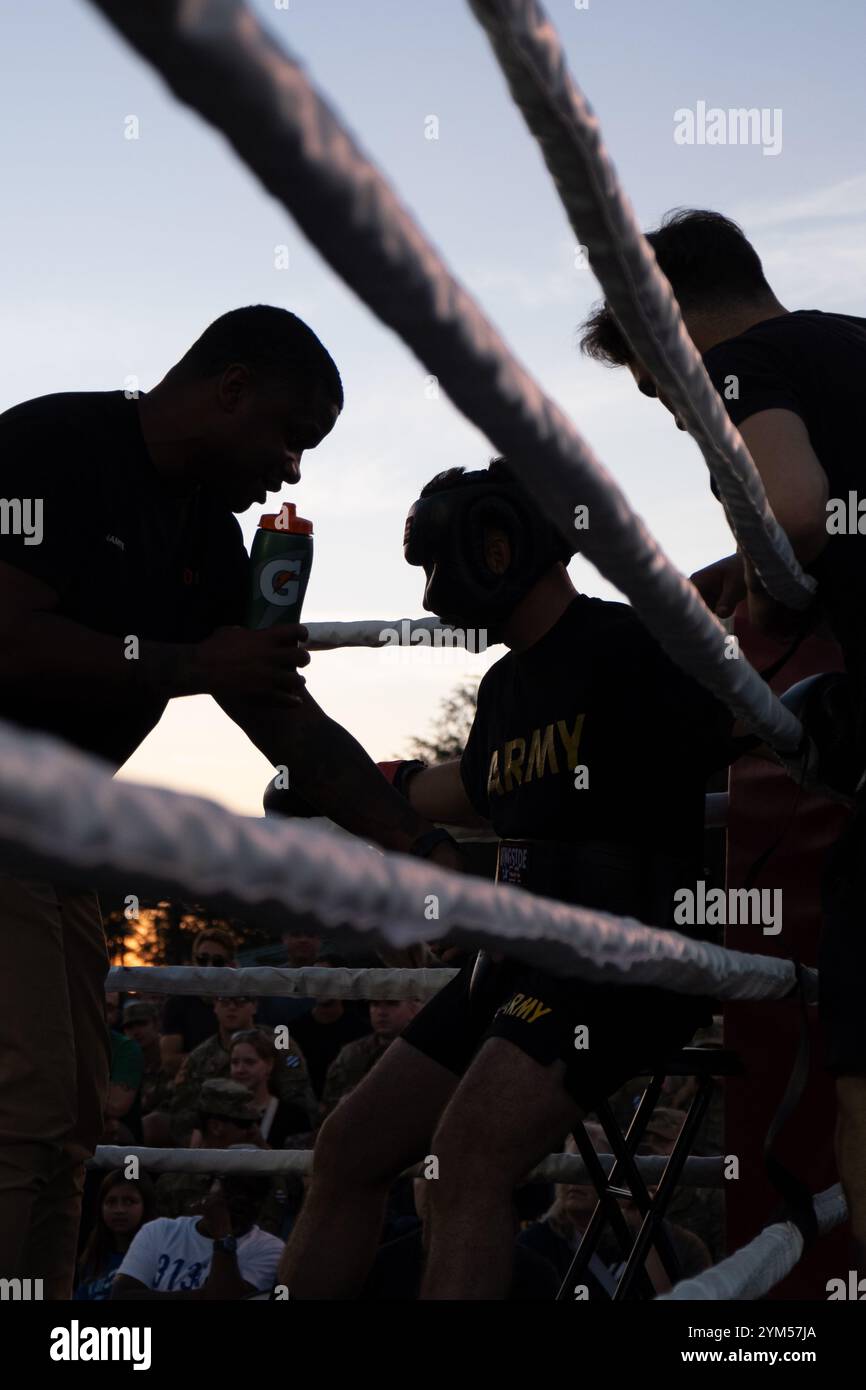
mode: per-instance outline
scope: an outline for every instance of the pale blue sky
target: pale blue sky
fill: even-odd
[[[419,573],[403,565],[401,547],[403,516],[423,481],[445,465],[484,466],[490,447],[444,400],[426,399],[423,367],[354,300],[214,131],[172,100],[156,77],[82,0],[0,0],[5,75],[0,97],[4,200],[0,236],[0,408],[49,391],[117,389],[133,373],[147,390],[217,313],[251,301],[283,304],[307,318],[334,354],[344,378],[347,409],[332,436],[305,460],[303,483],[286,493],[316,524],[316,559],[305,608],[306,618],[396,617],[420,612]],[[462,0],[292,1],[288,12],[260,0],[252,8],[295,51],[525,363],[578,424],[674,560],[686,573],[728,549],[727,526],[707,490],[704,462],[658,406],[639,397],[627,378],[581,361],[574,348],[576,326],[599,293],[589,271],[574,268],[574,239],[535,147],[512,106],[486,40]],[[586,11],[556,0],[548,5],[575,74],[601,120],[609,150],[644,226],[679,204],[714,207],[741,219],[783,304],[866,314],[866,187],[862,151],[866,11],[848,1],[719,0],[591,0]],[[455,681],[490,658],[447,659],[417,650],[398,660],[373,651],[320,654],[307,671],[311,691],[377,758],[401,755]],[[265,762],[205,696],[172,703],[162,724],[127,765],[124,775],[202,792],[255,814],[269,771]],[[673,141],[675,110],[706,105],[782,109],[782,153],[767,158],[758,147],[682,147]],[[577,560],[574,580],[589,593],[612,594],[593,569]],[[124,139],[124,119],[134,114],[141,124],[138,141]],[[274,269],[274,247],[289,247],[289,270]],[[428,115],[439,117],[439,141],[423,138]],[[248,540],[260,508],[241,519]]]

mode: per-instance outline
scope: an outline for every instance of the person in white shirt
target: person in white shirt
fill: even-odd
[[[284,1243],[254,1224],[254,1215],[268,1191],[268,1179],[228,1175],[215,1179],[202,1204],[202,1215],[155,1219],[142,1227],[134,1238],[114,1279],[111,1297],[115,1300],[168,1299],[178,1301],[213,1301],[240,1300],[272,1289]]]

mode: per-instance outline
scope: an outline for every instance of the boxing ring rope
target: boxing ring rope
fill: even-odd
[[[540,148],[574,232],[588,251],[591,265],[617,321],[635,353],[673,405],[700,449],[719,492],[735,537],[752,560],[768,592],[791,609],[810,606],[816,584],[799,566],[787,537],[769,507],[763,484],[738,429],[733,425],[685,327],[677,300],[638,224],[603,142],[598,122],[570,72],[554,25],[537,0],[469,0],[469,5],[486,32],[513,99]]]
[[[313,1150],[265,1150],[243,1146],[227,1149],[204,1149],[152,1148],[145,1146],[100,1145],[88,1166],[104,1169],[125,1168],[130,1157],[136,1157],[149,1173],[169,1172],[239,1174],[250,1176],[306,1176],[312,1172]],[[590,1178],[582,1158],[573,1154],[555,1153],[545,1158],[523,1180],[525,1184],[533,1182],[589,1183]],[[722,1156],[687,1158],[680,1181],[686,1186],[721,1188],[724,1184]],[[638,1169],[647,1184],[659,1183],[668,1162],[667,1155],[647,1155],[634,1158]],[[611,1154],[599,1154],[598,1159],[607,1174],[617,1160]],[[414,1176],[423,1176],[424,1164],[420,1163],[406,1172]]]
[[[727,659],[726,631],[686,578],[676,570],[572,423],[522,367],[470,295],[459,284],[406,208],[305,76],[300,66],[263,28],[240,0],[164,0],[144,6],[130,6],[121,0],[90,0],[162,75],[175,95],[223,132],[245,163],[289,212],[327,263],[380,319],[393,330],[437,378],[454,403],[519,471],[553,524],[626,596],[653,636],[680,667],[700,681],[800,772],[802,727],[744,658]],[[575,506],[589,507],[589,527],[575,533]]]
[[[395,632],[400,635],[401,642],[408,640],[409,645],[423,645],[412,640],[415,633],[428,633],[432,644],[438,645],[436,633],[442,634],[442,644],[447,645],[444,640],[445,635],[461,631],[434,618],[423,618],[384,620],[363,620],[320,622],[305,622],[309,637],[309,646],[313,649],[356,647],[382,648],[392,645],[391,638],[385,634]]]
[[[655,1301],[687,1301],[706,1300],[742,1301],[760,1299],[786,1277],[799,1261],[804,1249],[803,1235],[792,1222],[779,1222],[767,1227],[745,1246],[713,1267],[692,1278],[681,1281],[669,1292],[658,1296]],[[814,1197],[813,1202],[819,1234],[826,1234],[843,1223],[847,1217],[847,1207],[840,1185],[837,1184]]]
[[[430,999],[460,972],[452,967],[429,968],[261,967],[220,968],[189,966],[149,966],[137,967],[115,966],[110,969],[106,978],[106,991],[139,991],[171,995],[288,997],[367,1000]]]
[[[794,961],[731,950],[622,918],[539,897],[520,889],[448,871],[429,861],[374,850],[352,837],[339,836],[316,826],[243,817],[203,798],[114,780],[104,764],[53,738],[0,722],[0,861],[20,873],[65,877],[122,891],[209,900],[237,917],[251,916],[263,926],[281,930],[287,912],[312,914],[322,925],[378,934],[398,948],[447,936],[464,943],[507,946],[509,953],[556,974],[628,984],[651,984],[720,999],[783,998],[797,986]],[[817,997],[817,972],[804,971],[807,996]]]

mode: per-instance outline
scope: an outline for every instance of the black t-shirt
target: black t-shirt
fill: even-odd
[[[460,767],[468,798],[502,838],[579,842],[601,841],[650,849],[699,864],[702,846],[705,785],[710,772],[730,761],[732,716],[717,700],[682,672],[663,652],[628,606],[578,594],[555,625],[532,648],[504,656],[486,673],[479,686],[477,711]]]
[[[317,1098],[321,1100],[328,1068],[344,1045],[372,1032],[369,1022],[344,1006],[344,1012],[338,1020],[332,1023],[321,1023],[310,1013],[294,1022],[290,1027],[290,1035],[300,1048],[306,1062],[313,1090]]]
[[[38,543],[28,545],[26,535],[0,534],[0,559],[48,583],[59,595],[57,612],[91,629],[118,637],[118,660],[123,660],[127,636],[179,644],[200,642],[221,624],[242,623],[248,583],[248,558],[236,518],[211,492],[201,487],[185,498],[174,497],[165,487],[148,454],[139,422],[137,401],[117,392],[55,394],[27,401],[0,415],[0,497],[42,502],[42,535]],[[132,698],[77,701],[71,681],[64,689],[47,689],[35,698],[0,694],[0,718],[48,731],[117,765],[125,761],[160,719],[166,701],[144,691]]]
[[[806,309],[763,321],[734,338],[722,342],[704,354],[704,364],[736,426],[760,411],[775,408],[790,410],[804,420],[814,451],[829,479],[829,496],[848,500],[849,490],[866,497],[866,464],[863,444],[866,428],[866,318]],[[866,652],[866,535],[830,535],[823,553],[806,568],[818,580],[818,596],[830,626],[844,650],[848,670],[864,685],[864,656]],[[735,377],[739,399],[730,399],[730,377]]]

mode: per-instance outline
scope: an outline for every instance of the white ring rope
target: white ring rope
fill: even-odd
[[[352,837],[337,836],[314,825],[242,817],[204,798],[114,780],[104,765],[53,738],[0,722],[0,864],[56,877],[59,869],[83,883],[108,885],[125,893],[205,898],[280,930],[286,925],[286,912],[311,914],[326,927],[349,926],[359,932],[378,932],[395,948],[452,935],[464,941],[502,944],[513,954],[554,973],[626,984],[648,984],[721,999],[782,998],[796,985],[793,961],[730,950],[620,918],[535,896],[518,888],[447,871],[428,861],[377,852]],[[817,997],[817,973],[806,971],[809,997]]]
[[[711,691],[771,745],[793,757],[802,739],[802,727],[745,659],[727,660],[726,631],[687,579],[676,570],[574,426],[517,361],[470,295],[458,284],[423,232],[293,60],[240,0],[170,0],[157,6],[130,6],[123,0],[90,0],[161,73],[178,99],[191,106],[225,134],[247,165],[290,212],[322,256],[382,321],[394,329],[440,382],[459,409],[521,470],[540,506],[572,545],[579,536],[582,551],[608,580],[625,593],[650,632],[676,662]],[[589,506],[590,526],[576,534],[573,524],[577,504]]]
[[[106,978],[106,991],[136,991],[171,995],[285,997],[370,1000],[430,999],[460,972],[452,968],[377,968],[315,967],[293,968],[259,967],[221,968],[189,966],[145,966],[141,967],[111,967]]]
[[[398,633],[401,643],[416,646],[424,643],[412,640],[415,633],[429,633],[433,644],[449,645],[444,636],[457,631],[449,625],[442,624],[438,618],[425,617],[409,619],[336,621],[326,622],[305,622],[311,648],[320,647],[324,648],[363,647],[380,648],[392,645],[394,640],[390,634]],[[435,633],[442,633],[442,638],[436,640]]]
[[[538,142],[575,234],[588,250],[592,267],[618,322],[636,354],[668,398],[698,444],[718,487],[733,532],[753,561],[769,593],[791,608],[804,608],[812,604],[816,582],[803,572],[783,531],[769,507],[763,484],[746,446],[727,413],[686,330],[676,298],[638,224],[603,143],[599,123],[570,73],[554,24],[536,0],[468,0],[484,29],[506,78],[513,99]]]
[[[743,1301],[761,1298],[790,1273],[803,1254],[804,1242],[799,1230],[792,1222],[780,1222],[764,1229],[748,1244],[713,1267],[692,1278],[681,1281],[669,1292],[659,1296],[656,1301],[696,1300]],[[847,1219],[847,1208],[841,1185],[837,1184],[814,1197],[813,1204],[820,1234],[824,1234],[842,1224]]]
[[[151,1148],[144,1146],[99,1145],[89,1166],[105,1169],[125,1168],[130,1157],[136,1157],[147,1172],[209,1173],[213,1172],[263,1176],[294,1174],[302,1176],[312,1173],[313,1150],[264,1150],[241,1147],[226,1149]],[[589,1175],[582,1159],[576,1155],[557,1153],[548,1156],[530,1172],[524,1182],[589,1183]],[[680,1182],[684,1186],[721,1188],[724,1184],[722,1157],[691,1157],[686,1160]],[[634,1159],[639,1172],[648,1185],[659,1182],[668,1162],[667,1155],[646,1155]],[[604,1173],[609,1173],[616,1159],[610,1154],[598,1154]],[[423,1174],[423,1164],[409,1171]]]

